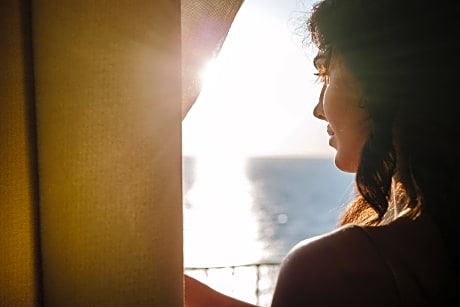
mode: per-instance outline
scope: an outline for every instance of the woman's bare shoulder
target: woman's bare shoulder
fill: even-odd
[[[382,305],[391,305],[396,298],[390,295],[394,292],[392,278],[384,264],[380,255],[364,231],[356,226],[346,226],[332,232],[303,241],[296,245],[288,254],[282,264],[273,299],[272,306],[314,306],[355,305],[366,306],[365,301],[369,301],[369,306],[379,306],[379,302],[375,302],[375,298],[386,292],[391,293],[381,301]]]

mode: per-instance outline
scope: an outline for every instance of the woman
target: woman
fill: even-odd
[[[330,233],[301,242],[289,252],[281,267],[271,306],[443,306],[458,301],[458,264],[460,260],[456,246],[458,229],[456,219],[459,214],[458,193],[460,165],[458,111],[458,100],[455,88],[456,72],[451,63],[456,60],[454,53],[458,38],[456,31],[453,1],[438,5],[412,0],[322,0],[315,5],[305,25],[311,40],[320,51],[313,62],[324,84],[313,115],[328,122],[329,144],[336,149],[335,164],[340,170],[356,173],[356,197],[344,212],[338,229]],[[190,306],[251,306],[220,294],[186,276],[186,303]]]

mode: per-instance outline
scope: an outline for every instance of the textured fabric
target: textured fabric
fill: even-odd
[[[39,175],[41,244],[44,301],[47,306],[179,306],[182,302],[182,259],[181,144],[181,65],[180,0],[128,0],[106,1],[80,0],[37,0],[32,3],[32,18]]]
[[[0,166],[0,306],[183,306],[183,281],[181,131],[182,119],[200,92],[195,80],[202,63],[218,52],[241,1],[119,0],[115,1],[61,0],[0,0]]]
[[[218,54],[236,14],[244,0],[182,0],[182,43],[183,65],[182,114],[183,119],[199,95],[200,87],[199,72],[207,62]]]
[[[39,303],[37,267],[38,256],[37,249],[37,212],[36,175],[33,139],[33,115],[30,111],[33,104],[30,62],[30,48],[23,36],[28,34],[28,23],[24,21],[24,16],[28,14],[17,0],[1,0],[0,5],[0,138],[0,306],[33,306]]]

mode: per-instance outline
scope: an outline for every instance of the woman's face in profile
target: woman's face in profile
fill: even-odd
[[[319,74],[324,82],[318,102],[314,109],[314,116],[328,122],[327,131],[330,137],[329,141],[329,145],[336,149],[335,165],[341,170],[347,172],[356,172],[359,162],[362,148],[368,136],[370,124],[369,113],[359,104],[362,98],[362,92],[357,82],[351,75],[346,68],[338,54],[335,52],[332,54],[326,54],[318,56],[315,60],[315,65],[319,70]]]

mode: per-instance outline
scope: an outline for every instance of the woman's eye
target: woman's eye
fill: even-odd
[[[318,72],[314,74],[320,79],[321,83],[322,81],[324,84],[328,84],[329,82],[329,75],[327,69],[324,65],[320,65],[318,69]]]

